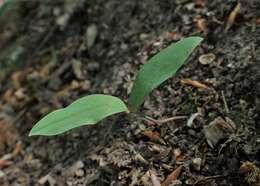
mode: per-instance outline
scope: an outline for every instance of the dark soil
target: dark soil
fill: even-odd
[[[142,1],[104,0],[90,0],[60,1],[47,0],[34,2],[19,1],[8,11],[0,15],[0,182],[2,186],[17,185],[156,185],[151,181],[151,171],[161,183],[178,167],[182,166],[181,172],[172,185],[255,185],[260,176],[256,174],[256,181],[250,181],[247,174],[242,174],[240,170],[244,162],[250,161],[257,171],[260,163],[260,4],[257,0],[241,1],[241,9],[230,28],[226,29],[229,16],[239,1],[213,0],[146,0]],[[97,125],[83,127],[59,136],[49,137],[28,137],[29,130],[42,116],[55,109],[66,106],[79,97],[95,93],[101,93],[114,95],[126,100],[138,69],[147,59],[171,43],[192,35],[198,35],[204,38],[203,43],[198,47],[178,74],[164,83],[147,98],[141,110],[143,114],[159,120],[174,116],[187,116],[187,118],[160,124],[151,123],[138,117],[129,118],[123,114],[105,120]],[[208,86],[205,90],[181,83],[184,78],[195,80]],[[208,64],[200,64],[199,57],[209,53],[213,53],[216,59]],[[196,114],[197,116],[192,123],[188,122]],[[202,20],[206,23],[204,28],[200,24]]]

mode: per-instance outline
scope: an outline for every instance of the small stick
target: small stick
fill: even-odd
[[[144,120],[147,120],[153,122],[155,124],[162,124],[172,121],[176,120],[185,119],[188,117],[186,116],[176,116],[160,120],[154,119],[148,116],[146,116],[145,115]]]
[[[229,113],[229,109],[226,101],[225,96],[223,91],[221,91],[221,93],[224,104],[226,112]]]

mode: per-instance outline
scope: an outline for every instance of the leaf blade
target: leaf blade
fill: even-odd
[[[160,52],[154,56],[142,67],[137,76],[134,83],[130,96],[128,103],[133,110],[137,110],[138,108],[143,102],[145,98],[152,90],[158,86],[163,82],[175,74],[178,69],[182,66],[187,59],[191,53],[200,43],[203,39],[199,37],[188,37],[170,45],[170,46],[164,49]]]
[[[44,117],[38,122],[36,124],[30,131],[29,136],[40,135],[50,136],[59,134],[80,126],[94,124],[111,115],[122,112],[128,112],[128,108],[126,106],[123,101],[116,97],[107,95],[97,94],[93,94],[95,95],[86,96],[75,101],[71,104],[65,108],[56,110],[50,113]]]

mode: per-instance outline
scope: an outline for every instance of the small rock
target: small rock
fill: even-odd
[[[202,65],[206,65],[212,63],[215,59],[216,58],[215,54],[211,53],[206,53],[208,54],[204,54],[199,57],[199,61]]]

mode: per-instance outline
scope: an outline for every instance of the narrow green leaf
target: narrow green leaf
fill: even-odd
[[[56,135],[77,127],[85,125],[94,124],[107,117],[114,114],[122,112],[128,112],[126,105],[119,98],[107,95],[95,94],[97,95],[92,95],[81,98],[77,100],[70,105],[63,109],[60,109],[52,112],[43,118],[34,126],[30,132],[29,136],[38,135],[43,135],[47,136]]]
[[[143,103],[145,98],[152,90],[158,86],[163,82],[175,74],[178,69],[182,66],[189,56],[195,47],[200,44],[203,39],[199,37],[188,37],[170,45],[170,46],[163,50],[153,57],[142,67],[137,76],[134,83],[133,88],[130,95],[129,101],[130,109],[137,110],[139,106]]]

